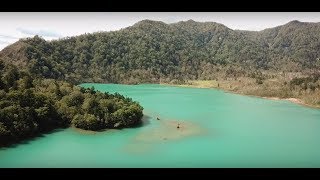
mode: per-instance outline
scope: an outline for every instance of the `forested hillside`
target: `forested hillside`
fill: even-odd
[[[23,39],[1,51],[0,58],[30,69],[30,72],[42,77],[58,79],[74,83],[89,82],[123,83],[162,82],[179,82],[191,79],[214,79],[220,76],[242,76],[246,77],[258,71],[283,72],[300,72],[319,69],[320,65],[320,23],[306,23],[295,21],[290,22],[284,25],[256,32],[233,30],[221,24],[209,22],[196,22],[192,20],[170,24],[166,24],[162,22],[147,20],[143,20],[130,27],[111,32],[99,32],[61,39],[48,42],[37,36],[33,38]]]

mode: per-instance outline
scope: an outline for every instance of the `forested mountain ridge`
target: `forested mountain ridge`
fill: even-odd
[[[151,82],[155,83],[173,81],[182,81],[188,79],[214,79],[221,74],[237,76],[248,76],[257,71],[273,71],[280,72],[287,71],[300,72],[320,68],[320,23],[305,23],[297,21],[292,21],[284,25],[259,31],[247,31],[233,30],[219,23],[207,22],[197,22],[190,20],[171,24],[167,24],[159,21],[143,20],[131,26],[118,31],[106,32],[99,32],[61,39],[59,40],[47,41],[37,36],[33,38],[22,39],[0,51],[0,58],[6,61],[14,62],[18,60],[22,62],[15,63],[42,77],[64,80],[75,83],[86,82],[133,83]]]
[[[288,23],[284,25],[266,29],[258,32],[251,32],[247,33],[248,37],[260,44],[262,46],[269,49],[271,56],[275,59],[286,61],[289,63],[295,63],[301,67],[294,70],[298,71],[303,68],[308,68],[312,69],[319,68],[320,48],[320,38],[319,34],[320,30],[320,23],[312,23],[300,22],[295,20]]]

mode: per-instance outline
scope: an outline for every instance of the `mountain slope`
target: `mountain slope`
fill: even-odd
[[[172,80],[181,81],[185,79],[214,79],[218,76],[248,76],[253,72],[262,70],[279,71],[295,71],[300,72],[311,69],[316,69],[320,67],[320,23],[305,23],[293,21],[281,26],[256,32],[232,30],[222,24],[210,22],[197,22],[190,20],[171,24],[167,24],[159,21],[143,20],[130,27],[111,32],[100,32],[62,39],[48,42],[37,36],[33,38],[23,39],[1,51],[0,58],[17,64],[21,64],[33,73],[43,77],[65,80],[72,82],[97,82],[130,83],[170,81]]]

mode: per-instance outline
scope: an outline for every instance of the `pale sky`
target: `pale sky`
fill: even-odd
[[[0,12],[0,49],[16,41],[20,38],[27,37],[32,37],[37,34],[48,40],[94,32],[99,31],[109,31],[118,30],[130,26],[139,21],[146,19],[162,21],[166,23],[172,23],[180,21],[185,21],[190,19],[201,22],[215,22],[223,24],[232,29],[249,30],[257,31],[276,26],[281,25],[293,20],[298,20],[304,22],[320,22],[320,12],[100,12],[71,12],[67,13],[39,12],[24,12],[18,13],[10,12]]]

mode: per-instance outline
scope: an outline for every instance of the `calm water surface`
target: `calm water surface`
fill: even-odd
[[[71,128],[54,132],[13,147],[0,149],[0,167],[320,167],[320,110],[305,107],[285,101],[269,100],[232,94],[217,90],[207,89],[185,88],[146,84],[141,85],[89,84],[80,85],[86,87],[94,86],[96,90],[114,92],[126,95],[139,102],[144,108],[146,122],[144,127],[119,130],[111,130],[99,133],[83,133]],[[141,142],[134,139],[139,135],[157,128],[160,122],[170,120],[193,123],[202,128],[207,133],[171,140]],[[160,121],[155,120],[160,117]]]

